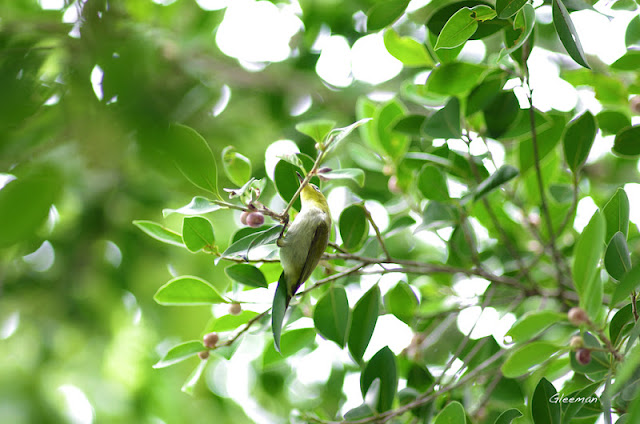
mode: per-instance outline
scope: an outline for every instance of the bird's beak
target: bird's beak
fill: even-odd
[[[302,183],[304,179],[304,178],[300,173],[296,171],[296,174],[300,182],[301,185]]]

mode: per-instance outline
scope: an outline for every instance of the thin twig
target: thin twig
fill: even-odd
[[[365,212],[367,218],[370,223],[375,231],[376,237],[384,253],[387,260],[390,261],[391,257],[388,251],[381,234],[379,229],[372,217],[372,216],[369,210],[363,205],[363,208]]]

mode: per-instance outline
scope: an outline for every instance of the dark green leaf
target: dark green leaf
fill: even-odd
[[[581,300],[588,291],[588,285],[593,281],[604,247],[605,223],[600,211],[596,211],[588,224],[584,229],[578,240],[574,249],[574,261],[572,269],[573,280]]]
[[[631,292],[637,289],[640,285],[640,264],[634,265],[629,272],[627,272],[620,282],[620,284],[616,286],[614,293],[611,300],[611,305],[614,306],[615,305],[630,295]]]
[[[487,128],[487,134],[491,137],[496,139],[503,135],[514,123],[521,112],[520,106],[518,100],[513,91],[500,91],[484,109],[483,114]]]
[[[457,211],[451,206],[433,200],[428,202],[422,216],[422,222],[416,231],[419,231],[424,229],[439,228],[453,225],[458,219]]]
[[[527,2],[527,0],[497,0],[496,5],[496,10],[497,14],[500,19],[506,19],[516,14]]]
[[[612,151],[620,156],[627,157],[637,157],[640,153],[640,125],[635,125],[630,127],[626,127],[616,134]]]
[[[521,417],[523,414],[517,409],[513,408],[508,410],[504,412],[498,417],[494,423],[495,424],[511,424],[512,421],[517,418]]]
[[[253,287],[268,287],[268,284],[264,275],[259,269],[252,265],[248,264],[233,264],[224,269],[228,277],[242,284]]]
[[[367,13],[367,31],[371,32],[380,30],[396,21],[404,12],[411,0],[387,0],[376,3]]]
[[[353,310],[351,324],[348,339],[348,347],[351,355],[355,362],[361,363],[362,359],[373,333],[378,318],[380,298],[380,288],[376,285],[364,294],[356,304]]]
[[[421,134],[421,129],[427,118],[426,116],[422,115],[410,115],[405,117],[398,120],[393,127],[393,131],[399,132],[413,137],[419,137]]]
[[[625,44],[627,48],[634,46],[640,46],[640,16],[636,15],[629,23],[625,32]]]
[[[287,307],[287,286],[284,274],[284,271],[280,276],[274,298],[272,308],[272,329],[274,340],[274,347],[277,352],[281,352],[280,345],[283,322]]]
[[[433,59],[430,57],[424,44],[417,41],[410,37],[400,37],[397,32],[390,28],[384,32],[384,43],[387,50],[390,54],[403,63],[403,65],[410,67],[432,67],[434,64]]]
[[[179,344],[171,348],[157,363],[153,365],[153,368],[163,368],[182,361],[196,355],[200,352],[206,350],[205,347],[201,341],[191,341]]]
[[[422,126],[421,131],[428,136],[434,138],[460,138],[462,134],[460,116],[460,103],[457,97],[452,97],[443,108],[439,110],[426,120]]]
[[[605,240],[610,240],[616,232],[622,232],[627,238],[629,226],[629,210],[630,212],[629,201],[627,195],[623,188],[618,188],[615,193],[603,208],[603,212],[606,223],[606,233]]]
[[[586,404],[585,402],[576,402],[562,405],[567,407],[563,412],[562,417],[563,424],[564,423],[570,424],[574,416],[576,416]],[[582,398],[587,398],[592,396],[602,383],[598,382],[590,385],[577,392],[572,393],[568,395],[568,399],[575,398],[573,399]],[[599,416],[602,410],[602,409],[597,412]]]
[[[343,287],[333,285],[329,290],[318,302],[315,307],[313,319],[316,328],[323,337],[336,343],[342,348],[345,346],[348,326],[350,313],[346,292]]]
[[[302,169],[284,160],[280,160],[276,165],[274,173],[274,181],[278,192],[284,201],[286,204],[292,199],[300,184],[296,173],[304,174]],[[300,198],[298,197],[293,204],[294,208],[299,211],[301,207]]]
[[[427,199],[441,201],[449,200],[448,188],[444,174],[436,167],[432,165],[425,165],[421,170],[418,176],[418,188],[426,200]]]
[[[483,78],[488,69],[484,66],[461,62],[454,62],[452,63],[442,64],[434,69],[429,76],[426,83],[426,88],[427,92],[448,96],[466,96]]]
[[[187,249],[193,252],[197,252],[206,246],[213,247],[215,240],[212,224],[205,218],[197,216],[183,218],[182,238]]]
[[[502,366],[501,369],[505,377],[510,378],[518,377],[527,373],[531,367],[541,364],[550,358],[554,354],[561,348],[551,343],[538,341],[525,345],[512,353]]]
[[[217,303],[228,303],[210,283],[200,278],[192,276],[183,276],[174,278],[158,289],[153,299],[158,303],[164,305],[207,305]]]
[[[191,183],[200,188],[217,194],[217,167],[215,159],[208,144],[202,136],[192,128],[179,124],[173,124],[170,127],[166,138],[161,146],[178,168]]]
[[[616,134],[624,128],[631,125],[631,121],[629,117],[625,114],[621,112],[614,110],[604,110],[596,115],[596,120],[600,129],[602,130],[602,134],[606,136]]]
[[[368,235],[369,229],[369,223],[367,219],[366,211],[362,205],[356,204],[348,207],[342,211],[339,221],[339,231],[345,248],[350,251],[356,251],[361,248]]]
[[[468,222],[464,222],[456,226],[449,239],[447,244],[448,252],[447,264],[454,266],[469,266],[472,262],[472,255],[477,245],[473,229]]]
[[[53,204],[57,199],[61,190],[62,178],[57,170],[49,166],[41,166],[26,175],[13,180],[0,189],[0,248],[9,246],[33,236],[46,219]]]
[[[516,53],[524,44],[532,34],[535,23],[535,11],[532,5],[527,2],[517,13],[513,23],[513,29],[509,28],[506,28],[504,34],[506,48],[501,54],[501,56]]]
[[[635,71],[640,68],[640,51],[634,50],[628,50],[623,56],[610,65],[611,68],[616,70],[631,71]]]
[[[610,276],[619,281],[622,279],[631,268],[630,254],[628,248],[625,235],[621,232],[617,232],[611,239],[606,250],[604,260],[605,267]]]
[[[391,350],[385,346],[375,354],[367,364],[361,375],[360,385],[361,389],[361,393],[365,396],[374,380],[379,379],[380,383],[376,405],[376,410],[379,412],[387,411],[391,408],[397,390],[398,380],[395,356]]]
[[[408,373],[407,378],[407,386],[415,389],[419,392],[422,393],[428,390],[435,381],[435,378],[431,374],[426,367],[416,363],[411,363]]]
[[[466,424],[466,417],[465,412],[463,407],[460,403],[456,401],[452,401],[444,408],[440,412],[435,418],[433,422],[435,424]]]
[[[587,63],[579,38],[569,14],[562,0],[552,0],[552,12],[553,22],[560,40],[571,58],[583,67],[590,69],[589,65]]]
[[[139,228],[144,232],[153,238],[162,242],[182,247],[184,247],[182,236],[179,234],[166,228],[159,224],[152,221],[138,220],[132,223]]]
[[[384,297],[384,302],[387,312],[391,313],[410,326],[414,318],[414,315],[419,303],[418,298],[407,282],[400,281],[397,285],[386,293]]]
[[[510,165],[503,165],[494,173],[480,184],[476,187],[474,194],[474,200],[478,199],[489,193],[503,184],[509,181],[514,178],[518,175],[518,170],[514,167]]]
[[[296,130],[310,137],[317,143],[323,142],[325,138],[329,133],[335,126],[335,121],[322,119],[307,121],[296,124]]]
[[[635,322],[633,319],[633,312],[631,302],[617,312],[610,321],[609,328],[610,339],[613,344],[616,345],[620,339],[629,333]],[[611,305],[615,305],[617,302],[612,302]],[[637,302],[636,306],[640,306]],[[626,295],[629,295],[629,291]]]
[[[235,146],[228,146],[223,149],[222,154],[223,167],[226,175],[232,182],[238,186],[243,186],[251,177],[252,168],[250,160],[243,155],[235,151]]]
[[[510,337],[512,343],[522,343],[530,340],[551,325],[557,322],[560,322],[566,319],[566,315],[550,310],[538,311],[528,313],[516,322],[506,334],[506,336]]]
[[[580,117],[569,123],[563,138],[563,142],[565,159],[573,173],[577,173],[587,159],[595,138],[597,130],[595,118],[589,111],[585,111]]]
[[[321,173],[322,179],[334,180],[345,179],[352,180],[358,184],[358,186],[363,187],[365,179],[365,175],[364,171],[358,168],[341,168],[343,169],[334,170],[327,172]]]
[[[546,378],[542,378],[539,382],[534,392],[531,403],[532,411],[532,417],[535,424],[560,424],[561,420],[561,408],[560,403],[551,402],[550,399],[557,394],[557,391],[553,385]]]
[[[184,215],[199,215],[207,213],[221,209],[221,207],[210,200],[201,196],[197,196],[193,197],[189,204],[177,209],[162,209],[163,217],[166,217],[174,213],[178,213]]]

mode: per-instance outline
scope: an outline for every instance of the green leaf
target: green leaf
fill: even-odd
[[[466,415],[463,407],[460,403],[456,401],[452,401],[444,408],[440,412],[435,418],[433,422],[435,424],[466,424]]]
[[[445,201],[450,199],[446,180],[444,175],[440,170],[440,169],[432,165],[424,165],[418,176],[418,188],[426,200],[427,199],[441,201]]]
[[[535,25],[535,11],[532,5],[527,2],[517,13],[513,21],[513,29],[509,28],[506,28],[504,34],[506,48],[501,52],[500,56],[502,57],[513,53],[523,46],[532,33]]]
[[[487,130],[487,134],[491,137],[496,139],[502,136],[511,127],[522,112],[517,98],[513,91],[500,91],[489,103],[483,110],[483,114]]]
[[[364,403],[359,406],[348,411],[344,416],[345,420],[353,421],[363,419],[372,416],[374,413],[370,406]]]
[[[597,130],[596,122],[594,117],[589,111],[585,111],[580,117],[569,123],[563,138],[564,153],[566,161],[573,173],[577,173],[587,159],[595,138]]]
[[[187,126],[179,124],[174,124],[170,126],[166,138],[161,146],[173,161],[176,166],[191,183],[200,188],[211,192],[217,194],[217,167],[215,159],[209,146],[203,137],[193,129]]]
[[[378,318],[380,298],[381,297],[379,286],[375,285],[359,299],[353,310],[351,324],[348,339],[348,347],[351,355],[355,362],[361,363],[362,359],[373,333]]]
[[[359,187],[364,187],[365,175],[364,171],[358,168],[342,168],[344,169],[333,170],[328,172],[324,172],[321,174],[321,178],[331,180],[348,179],[353,181],[357,183]]]
[[[587,63],[579,38],[569,14],[562,0],[552,0],[552,17],[555,28],[560,40],[571,58],[583,67],[590,69],[589,65]]]
[[[484,196],[517,176],[518,172],[517,168],[510,165],[503,165],[494,173],[476,187],[473,197],[476,200]]]
[[[135,225],[148,235],[155,239],[165,243],[174,245],[184,247],[183,240],[181,235],[173,231],[166,228],[159,224],[152,221],[141,220],[132,221],[134,225]]]
[[[568,203],[572,200],[573,196],[573,187],[569,185],[565,184],[551,184],[549,187],[549,192],[553,200],[557,202],[562,204],[564,203]]]
[[[380,30],[396,21],[404,12],[411,0],[386,0],[377,3],[367,11],[367,31],[371,32]]]
[[[207,246],[212,247],[215,242],[213,227],[208,219],[198,216],[193,216],[183,218],[182,238],[187,249],[193,252],[197,252]]]
[[[609,328],[610,340],[615,346],[621,338],[628,334],[635,323],[631,302],[617,312],[610,321]],[[619,301],[611,302],[612,309]],[[627,296],[630,294],[630,290],[623,295]],[[637,301],[636,306],[640,306]]]
[[[243,186],[251,177],[252,168],[251,161],[243,155],[235,151],[235,146],[227,146],[222,151],[222,156],[223,166],[225,173],[231,182],[232,182],[238,186]]]
[[[186,205],[177,209],[163,209],[162,213],[165,218],[170,215],[174,213],[178,213],[184,215],[200,215],[221,209],[221,207],[205,197],[197,196],[193,197],[189,204]]]
[[[206,305],[218,303],[228,303],[210,283],[198,277],[190,276],[180,276],[171,280],[161,287],[158,290],[154,296],[154,300],[158,303],[164,305]]]
[[[391,409],[398,385],[398,379],[395,356],[389,348],[385,346],[375,354],[367,364],[361,375],[360,385],[361,389],[361,393],[365,396],[374,380],[379,379],[380,383],[376,405],[376,409],[379,413]]]
[[[247,235],[236,241],[223,252],[222,257],[228,257],[239,256],[247,258],[251,249],[259,246],[273,243],[277,240],[282,229],[282,225],[276,225],[261,231],[254,232]]]
[[[434,50],[454,48],[466,42],[476,31],[478,27],[478,23],[476,19],[474,19],[474,13],[469,7],[463,7],[451,16],[444,26],[437,39]]]
[[[427,118],[421,128],[421,132],[433,138],[460,138],[462,134],[461,128],[460,111],[460,103],[457,97],[452,97],[443,108],[434,113],[431,117]]]
[[[516,14],[527,2],[527,0],[496,0],[496,8],[497,16],[501,19],[506,19]]]
[[[493,424],[511,424],[511,422],[515,419],[520,417],[524,415],[517,409],[513,408],[503,412],[496,420]]]
[[[440,228],[454,225],[458,219],[457,211],[451,205],[447,205],[433,200],[428,202],[422,216],[422,222],[416,230],[416,232],[425,229]]]
[[[520,343],[528,341],[553,324],[557,322],[561,322],[566,320],[566,314],[562,314],[551,310],[547,310],[543,311],[537,311],[528,313],[517,321],[505,335],[511,337],[511,343]]]
[[[332,130],[327,138],[326,146],[328,150],[334,148],[357,128],[362,126],[373,119],[369,117],[364,117],[366,118],[360,119],[347,127],[337,128]]]
[[[588,286],[594,278],[604,247],[605,223],[600,211],[596,211],[588,224],[584,229],[578,240],[574,249],[574,262],[572,268],[572,275],[576,289],[581,300],[588,291]]]
[[[414,218],[408,215],[404,215],[397,218],[393,219],[390,224],[384,232],[387,237],[389,237],[406,228],[416,224],[416,222]]]
[[[369,223],[367,219],[367,215],[363,205],[357,204],[348,207],[342,211],[339,220],[339,230],[343,245],[348,251],[356,251],[360,249],[368,236],[369,230]]]
[[[394,30],[390,28],[384,31],[384,44],[388,52],[394,57],[402,62],[404,66],[411,67],[433,67],[434,63],[427,51],[426,46],[410,37],[402,37]]]
[[[451,62],[453,63],[442,64],[434,69],[430,74],[426,82],[426,90],[429,92],[446,96],[466,96],[483,78],[488,69],[484,66],[462,62]]]
[[[280,346],[282,327],[287,307],[287,286],[284,272],[282,272],[279,279],[272,306],[272,329],[274,340],[274,347],[277,352],[281,352]]]
[[[198,382],[207,364],[207,361],[202,360],[190,375],[181,388],[181,391],[187,394],[192,395],[196,385]]]
[[[317,334],[313,328],[299,328],[283,333],[282,336],[280,345],[281,349],[277,352],[274,345],[268,344],[262,357],[262,364],[265,368],[295,354],[313,343]]]
[[[292,199],[300,184],[296,173],[304,174],[303,170],[285,160],[280,160],[276,165],[274,172],[274,181],[278,192],[286,204]],[[301,201],[299,196],[292,205],[296,210],[300,211],[301,207]]]
[[[397,100],[394,99],[379,107],[376,111],[375,120],[377,138],[380,146],[387,155],[394,159],[402,157],[408,148],[410,139],[405,135],[393,130],[397,122],[405,116],[406,112],[404,105]]]
[[[569,424],[573,418],[586,404],[582,402],[577,402],[568,404],[562,414],[562,422]],[[601,385],[601,383],[597,382],[586,387],[579,391],[569,394],[568,399],[573,398],[575,399],[580,398],[586,398],[592,396],[595,392]],[[600,415],[601,410],[600,408],[597,415]]]
[[[630,295],[631,292],[637,289],[640,285],[640,264],[634,265],[629,272],[627,272],[620,282],[616,287],[611,299],[611,305],[612,307]]]
[[[225,272],[229,278],[247,286],[259,288],[260,287],[267,288],[268,284],[264,275],[259,269],[252,265],[248,264],[234,264],[225,268]]]
[[[207,330],[205,334],[211,332],[225,332],[234,330],[241,326],[246,324],[260,314],[256,312],[247,310],[243,310],[237,315],[226,315],[216,318],[211,321],[207,327]]]
[[[628,234],[629,224],[629,215],[630,211],[629,202],[627,195],[623,188],[620,187],[603,208],[603,213],[606,223],[606,233],[605,240],[610,240],[616,232],[622,232],[626,238]]]
[[[625,54],[610,65],[610,68],[617,70],[628,71],[635,71],[640,68],[640,51],[634,50],[628,50]]]
[[[630,127],[626,127],[616,134],[612,151],[616,154],[623,157],[637,157],[640,153],[640,125],[635,125]]]
[[[401,280],[395,287],[388,291],[384,297],[384,304],[388,312],[394,315],[399,319],[409,325],[410,325],[414,319],[414,315],[418,307],[419,301],[416,295],[409,285],[409,284]]]
[[[628,48],[634,46],[640,46],[640,16],[636,15],[629,23],[625,32],[625,46]]]
[[[546,378],[542,378],[537,385],[533,395],[531,403],[532,411],[532,416],[534,424],[560,424],[561,420],[561,407],[559,403],[550,402],[551,397],[557,394],[557,391],[553,385]]]
[[[561,348],[551,343],[538,341],[527,344],[513,352],[501,367],[501,369],[505,377],[510,378],[518,377],[527,373],[531,367],[541,364],[550,358],[550,356],[557,352]]]
[[[630,254],[628,248],[625,235],[621,232],[617,232],[611,239],[606,250],[604,260],[605,267],[610,276],[619,281],[622,279],[631,268]]]
[[[350,313],[346,292],[343,287],[333,285],[316,304],[313,317],[315,326],[321,336],[336,343],[342,348],[345,346]]]
[[[177,345],[171,348],[157,363],[153,365],[153,368],[163,368],[178,363],[198,354],[199,352],[207,350],[201,341],[189,341]]]
[[[60,173],[54,167],[44,165],[39,167],[27,174],[11,181],[0,189],[0,248],[7,247],[33,236],[47,218],[52,205],[57,199],[61,191],[61,187],[63,182]],[[8,162],[4,162],[8,165],[12,161],[7,157]]]
[[[407,386],[416,390],[422,393],[428,390],[435,381],[435,379],[428,370],[427,368],[419,364],[415,363],[411,363],[409,370],[407,374]]]
[[[615,135],[624,128],[631,125],[631,121],[629,117],[625,114],[621,112],[614,110],[604,110],[596,115],[596,120],[600,129],[601,129],[604,136],[611,135]]]
[[[575,357],[576,353],[574,351],[570,352],[570,364],[573,371],[578,373],[585,374],[590,379],[594,381],[603,380],[610,371],[610,361],[607,354],[602,351],[603,347],[596,337],[588,332],[584,332],[583,337],[584,343],[586,347],[597,349],[591,351],[591,361],[586,365],[579,364]]]
[[[322,143],[325,138],[336,125],[335,121],[323,119],[319,119],[315,120],[305,121],[295,125],[297,131],[310,137],[317,143]]]

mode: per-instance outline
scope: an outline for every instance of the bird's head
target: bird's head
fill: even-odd
[[[325,197],[317,186],[313,184],[309,183],[302,189],[300,195],[301,201],[303,205],[311,206],[315,206],[320,208],[324,211],[328,213],[329,211],[327,201]],[[304,179],[298,172],[297,174],[301,184]]]

